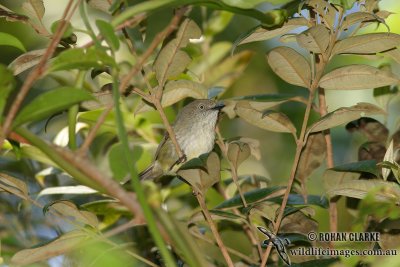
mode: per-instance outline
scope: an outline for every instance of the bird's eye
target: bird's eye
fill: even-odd
[[[205,106],[202,104],[201,104],[197,107],[201,110],[204,110]]]

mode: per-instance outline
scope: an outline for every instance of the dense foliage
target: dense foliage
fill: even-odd
[[[20,51],[19,55],[0,65],[1,163],[0,178],[0,264],[44,266],[264,266],[289,264],[303,266],[362,266],[397,266],[398,256],[295,256],[287,251],[302,247],[394,251],[399,247],[400,195],[400,132],[396,121],[399,110],[392,107],[398,102],[400,51],[400,35],[391,32],[386,20],[393,13],[379,8],[378,0],[250,0],[154,0],[150,1],[104,0],[69,0],[47,26],[45,19],[46,1],[25,0],[15,9],[15,3],[0,5],[0,22],[11,27],[22,27],[41,40],[40,47],[27,50],[16,34],[0,31],[0,45]],[[181,108],[193,99],[216,99],[225,103],[216,132],[216,143],[213,151],[184,163],[175,176],[157,181],[138,181],[138,173],[151,163],[155,150],[165,131],[174,142],[179,155],[184,156],[176,142],[171,123]],[[263,56],[250,43],[274,39],[276,47],[265,49],[266,61],[277,84],[290,88],[290,93],[250,94],[250,88],[232,90],[253,58]],[[272,151],[278,161],[284,162],[288,171],[272,179],[242,166],[249,161],[264,165],[263,151],[265,138],[255,139],[251,134],[239,136],[233,124],[240,128],[253,127],[285,136],[287,151]],[[308,235],[322,230],[333,232],[380,232],[380,242],[313,242]],[[330,110],[325,97],[329,92],[373,89],[374,103],[363,102]],[[342,144],[331,136],[332,128],[345,128],[357,140],[358,160],[335,165],[335,154]],[[235,35],[235,41],[225,38],[230,24],[238,18],[258,24]],[[310,176],[324,183],[318,194],[310,194]],[[75,15],[83,22],[77,27]]]

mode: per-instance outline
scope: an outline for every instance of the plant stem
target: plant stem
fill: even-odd
[[[144,192],[141,184],[137,176],[137,172],[131,152],[129,146],[126,130],[123,122],[123,118],[119,103],[120,99],[120,92],[118,88],[118,75],[115,73],[113,73],[113,94],[115,110],[115,115],[119,138],[123,148],[124,155],[128,164],[129,171],[133,188],[137,196],[137,198],[142,208],[144,217],[146,218],[148,228],[161,254],[165,261],[166,266],[176,266],[174,259],[171,254],[167,247],[157,226],[154,215],[148,203]]]
[[[219,248],[226,262],[229,267],[234,267],[234,265],[226,248],[220,236],[216,226],[206,205],[204,197],[201,192],[196,192],[196,197],[201,208],[207,222],[213,234]]]
[[[75,105],[71,107],[70,107],[68,111],[68,126],[69,140],[68,145],[71,150],[75,150],[77,148],[76,139],[76,130],[77,116],[79,109],[79,105]],[[78,88],[82,88],[83,85],[86,72],[82,71],[80,71],[77,76],[76,82],[75,83],[75,87]]]

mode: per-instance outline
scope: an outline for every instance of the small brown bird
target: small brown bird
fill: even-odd
[[[187,160],[195,158],[202,154],[210,152],[213,148],[215,140],[215,128],[219,113],[224,106],[222,103],[212,100],[205,99],[201,100],[196,100],[185,106],[179,113],[172,127],[176,136],[176,138]],[[173,175],[180,167],[178,154],[173,143],[166,133],[163,139],[157,149],[153,163],[138,175],[140,179],[156,179],[164,175]]]

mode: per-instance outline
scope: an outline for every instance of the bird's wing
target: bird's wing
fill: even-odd
[[[169,139],[169,135],[168,132],[166,132],[163,137],[163,138],[157,148],[154,158],[154,160],[157,160],[159,156],[161,149],[165,144],[168,139]]]

